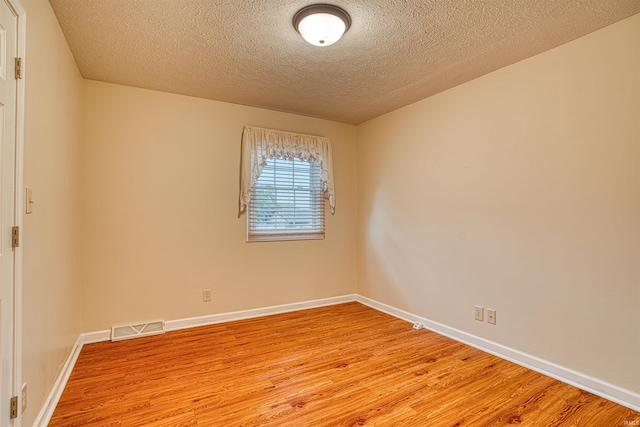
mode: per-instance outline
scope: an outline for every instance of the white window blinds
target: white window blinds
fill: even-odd
[[[324,239],[324,198],[329,200],[332,214],[335,208],[335,197],[333,189],[333,176],[331,164],[331,148],[328,138],[305,135],[259,128],[245,127],[243,134],[240,206],[241,213],[248,206],[248,241],[295,239]]]
[[[320,166],[314,163],[304,162],[294,158],[293,160],[269,159],[263,168],[261,176],[257,179],[252,187],[248,214],[249,240],[271,240],[276,238],[315,239],[324,238],[324,210],[323,185],[320,175]]]

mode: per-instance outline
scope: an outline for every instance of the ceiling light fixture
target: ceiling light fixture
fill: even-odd
[[[314,4],[301,9],[293,16],[293,26],[302,36],[307,42],[315,46],[328,46],[338,41],[349,28],[351,24],[351,19],[348,13],[342,9],[336,6],[327,4]]]

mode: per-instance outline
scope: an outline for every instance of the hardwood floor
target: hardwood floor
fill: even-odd
[[[102,426],[119,427],[142,426],[423,426],[593,426],[602,427],[640,424],[639,413],[486,353],[426,330],[413,330],[410,324],[357,303],[339,305],[190,329],[114,343],[108,342],[87,345],[83,349],[49,426]]]

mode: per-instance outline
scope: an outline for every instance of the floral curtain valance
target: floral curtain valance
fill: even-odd
[[[260,176],[267,160],[274,158],[292,160],[296,158],[304,161],[317,163],[321,168],[321,176],[324,186],[324,196],[329,202],[332,215],[335,211],[335,201],[331,145],[328,138],[269,129],[245,126],[243,133],[242,142],[240,211],[243,212],[251,199],[251,187]]]

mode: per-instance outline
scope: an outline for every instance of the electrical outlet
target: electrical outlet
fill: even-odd
[[[21,409],[23,414],[27,407],[27,383],[25,383],[22,385],[21,402]]]
[[[211,294],[211,289],[204,289],[203,292],[203,302],[210,302],[212,297]]]
[[[482,322],[484,319],[484,307],[475,305],[475,320],[480,321]]]
[[[496,324],[496,310],[492,309],[487,309],[487,322],[491,324]]]

